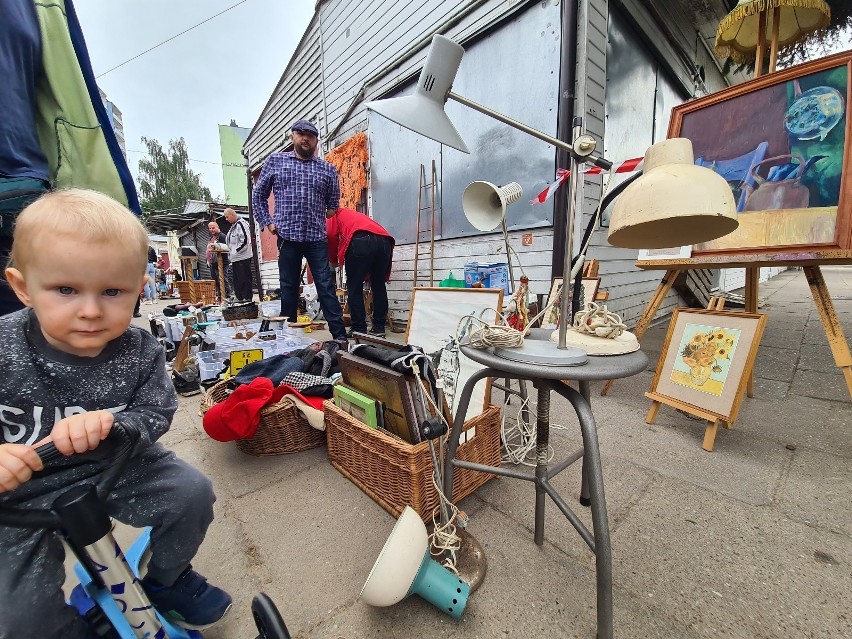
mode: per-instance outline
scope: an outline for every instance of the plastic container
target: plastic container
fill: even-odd
[[[262,315],[267,318],[276,317],[280,316],[281,302],[277,300],[274,301],[264,302],[263,301],[260,305]]]
[[[508,268],[508,263],[498,263],[482,264],[475,262],[465,264],[465,286],[469,288],[473,287],[478,288],[503,289],[506,295],[510,294],[510,286]]]

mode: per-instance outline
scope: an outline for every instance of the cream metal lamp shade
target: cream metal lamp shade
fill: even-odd
[[[830,8],[824,0],[740,0],[736,7],[721,21],[717,31],[715,46],[716,54],[721,58],[730,57],[736,62],[742,64],[754,61],[760,40],[760,15],[766,13],[766,34],[774,33],[773,16],[778,15],[778,34],[776,46],[781,47],[791,44],[810,33],[828,26],[830,19]]]
[[[621,248],[665,248],[701,243],[727,235],[738,227],[736,207],[732,191],[727,182],[711,169],[695,165],[691,140],[684,138],[675,138],[656,143],[646,153],[642,176],[625,189],[616,200],[610,223],[608,243]]]
[[[468,148],[444,111],[444,107],[464,53],[464,48],[445,36],[435,35],[424,67],[419,77],[415,93],[409,96],[370,101],[365,106],[392,121],[415,132],[465,153],[469,153]]]
[[[406,506],[399,518],[374,565],[358,597],[371,606],[382,607],[393,605],[410,595],[417,594],[453,618],[459,619],[464,611],[470,592],[470,586],[432,558],[428,546],[428,534],[422,519],[410,506]]]

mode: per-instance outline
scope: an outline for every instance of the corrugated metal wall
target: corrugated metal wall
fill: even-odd
[[[324,152],[368,127],[364,102],[393,93],[415,78],[425,59],[432,33],[439,32],[466,46],[495,28],[516,30],[519,55],[530,50],[524,43],[531,37],[511,17],[523,11],[550,11],[558,30],[560,5],[552,2],[507,0],[426,0],[418,5],[387,0],[326,0],[320,3],[314,18],[247,143],[251,167],[256,169],[271,152],[280,147],[288,125],[299,117],[312,117],[325,138]],[[607,96],[607,52],[611,4],[638,35],[649,59],[656,62],[654,74],[667,74],[670,86],[677,87],[680,95],[665,87],[660,100],[651,104],[652,119],[638,124],[624,139],[649,141],[664,138],[669,109],[677,100],[689,97],[695,89],[693,77],[699,64],[704,66],[707,79],[703,88],[711,92],[726,84],[708,51],[709,27],[715,17],[707,15],[707,6],[724,16],[723,0],[706,0],[698,10],[687,0],[590,0],[581,14],[578,79],[577,112],[583,114],[587,131],[596,137],[610,159],[623,160],[627,149],[615,147],[606,136]],[[637,252],[609,247],[604,230],[595,232],[590,256],[601,260],[602,288],[610,290],[609,308],[622,313],[628,325],[637,320],[663,273],[639,271],[633,265]],[[465,261],[495,261],[503,251],[500,235],[486,235],[440,241],[435,249],[436,281],[445,277],[452,270],[458,278]],[[521,231],[510,232],[510,239],[532,279],[532,293],[546,293],[549,289],[551,253],[553,244],[552,227],[534,229],[533,246],[521,247]],[[390,295],[393,311],[406,313],[413,274],[413,245],[397,247]],[[594,213],[602,188],[599,178],[584,180],[582,207],[584,220]],[[572,34],[562,34],[563,46],[572,46]],[[662,312],[668,312],[679,300],[672,296]],[[418,160],[412,172],[415,193]],[[584,225],[575,226],[578,241]],[[641,155],[647,144],[639,151],[625,155]]]
[[[256,171],[270,154],[284,145],[285,137],[289,140],[289,126],[298,119],[309,119],[316,122],[322,135],[326,130],[323,125],[323,88],[322,55],[319,23],[315,15],[273,93],[246,141],[244,148],[248,153],[248,160],[252,171]]]

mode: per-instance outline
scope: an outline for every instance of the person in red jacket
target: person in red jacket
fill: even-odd
[[[369,277],[371,284],[373,300],[372,309],[372,327],[369,333],[378,336],[384,336],[388,305],[386,283],[390,277],[393,251],[395,240],[384,228],[367,215],[351,209],[342,208],[326,221],[330,262],[335,266],[344,265],[347,282],[347,293],[351,322],[350,337],[352,332],[367,332],[366,315],[363,293],[364,282]]]

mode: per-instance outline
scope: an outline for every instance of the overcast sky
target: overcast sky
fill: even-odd
[[[170,139],[185,138],[194,171],[201,174],[203,183],[215,196],[224,196],[217,125],[228,125],[233,118],[239,126],[251,129],[274,89],[312,17],[315,1],[309,0],[73,0],[99,86],[122,112],[130,170],[136,177],[143,136],[157,139],[165,149]],[[106,71],[229,8],[233,8],[169,42],[112,71]]]

